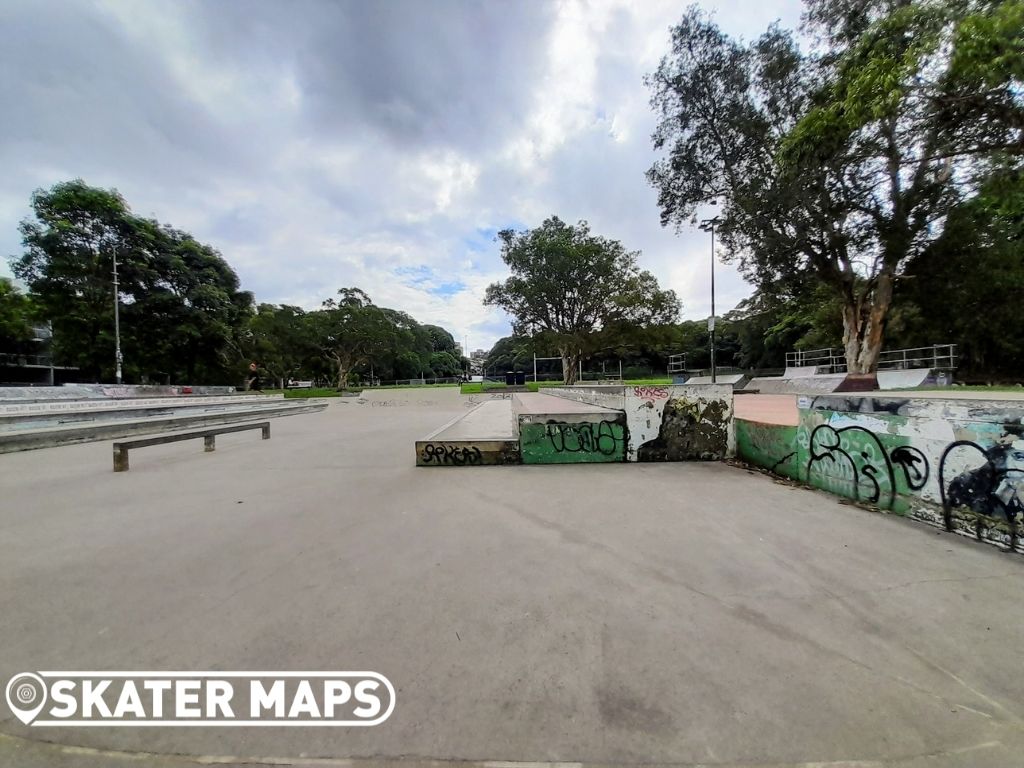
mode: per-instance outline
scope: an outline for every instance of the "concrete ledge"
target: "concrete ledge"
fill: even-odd
[[[270,407],[281,407],[285,404],[283,398],[268,397],[264,399],[222,398],[213,397],[182,400],[167,398],[136,401],[97,401],[45,404],[40,403],[18,406],[0,405],[0,432],[34,427],[57,426],[63,423],[107,421],[133,419],[163,415],[188,415],[209,411],[220,411],[225,412]]]
[[[115,399],[149,397],[204,396],[209,395],[223,396],[235,393],[238,389],[233,386],[189,385],[128,385],[106,384],[66,384],[61,386],[24,386],[0,387],[0,401],[31,402],[44,402],[56,400],[79,399]]]
[[[113,399],[101,398],[45,400],[0,400],[0,417],[10,415],[48,413],[57,413],[98,410],[120,410],[152,406],[166,407],[195,406],[226,403],[243,403],[278,402],[284,399],[283,393],[272,395],[205,395],[174,397],[136,398]]]
[[[323,411],[327,406],[327,400],[311,400],[298,404],[248,410],[194,415],[145,419],[113,421],[107,423],[26,430],[0,434],[0,453],[6,453],[98,441],[141,434],[150,434],[201,426],[233,423],[257,418],[262,419]]]
[[[521,463],[518,435],[512,413],[511,400],[503,399],[480,403],[415,443],[416,465],[428,467],[501,465]]]

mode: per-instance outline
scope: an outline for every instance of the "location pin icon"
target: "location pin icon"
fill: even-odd
[[[45,683],[38,675],[31,673],[20,673],[11,678],[6,688],[6,697],[8,705],[15,716],[25,724],[30,724],[46,703],[47,697],[47,688]]]

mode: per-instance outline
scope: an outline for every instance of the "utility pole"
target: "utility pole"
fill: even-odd
[[[54,387],[55,383],[54,354],[53,335],[52,320],[47,320],[47,325],[49,332],[48,346],[49,380],[49,385]]]
[[[113,271],[114,305],[115,339],[116,384],[122,384],[122,355],[120,341],[119,318],[119,285],[117,267],[117,253],[115,244],[112,249]]]
[[[715,263],[714,238],[715,226],[721,223],[720,217],[716,216],[701,221],[701,229],[711,233],[711,316],[708,322],[708,327],[710,334],[710,344],[711,376],[712,384],[716,383],[716,360],[715,327],[716,323],[715,310],[715,275],[714,271]]]

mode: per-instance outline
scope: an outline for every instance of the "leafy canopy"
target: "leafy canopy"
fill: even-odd
[[[679,303],[673,290],[661,290],[652,273],[640,270],[637,263],[638,253],[627,251],[620,242],[592,234],[586,221],[569,225],[552,216],[535,229],[519,232],[504,230],[497,235],[502,244],[502,258],[513,274],[510,278],[487,287],[484,304],[501,307],[512,316],[514,333],[539,336],[558,349],[563,359],[563,375],[566,383],[574,383],[581,356],[617,342],[632,329],[648,325],[671,323],[679,314]]]

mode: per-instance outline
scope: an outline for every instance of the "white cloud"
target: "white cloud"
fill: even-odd
[[[677,234],[660,228],[655,196],[643,175],[654,159],[649,136],[655,124],[642,79],[667,49],[668,30],[683,10],[676,2],[491,2],[322,3],[75,1],[39,4],[24,0],[0,6],[0,99],[8,116],[0,127],[0,253],[18,253],[17,222],[27,214],[30,191],[79,175],[91,184],[118,187],[136,211],[187,230],[220,249],[258,300],[316,306],[342,286],[360,286],[378,302],[447,328],[474,347],[487,347],[509,330],[503,316],[480,303],[487,284],[504,276],[493,232],[508,226],[532,226],[548,215],[589,220],[594,230],[642,251],[642,264],[680,294],[687,318],[709,313],[709,239],[702,231]],[[730,32],[752,38],[778,17],[793,26],[799,11],[797,0],[767,0],[756,5],[718,2],[718,21]],[[750,291],[731,267],[716,270],[720,314]]]

